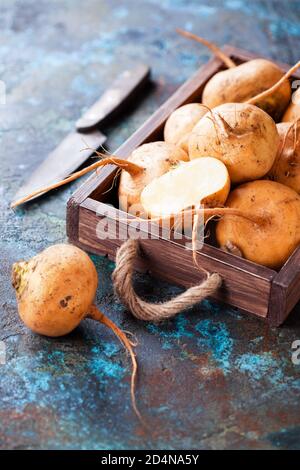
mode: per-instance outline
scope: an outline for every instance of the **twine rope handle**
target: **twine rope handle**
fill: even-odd
[[[128,308],[137,319],[148,321],[158,322],[173,317],[183,310],[193,306],[207,297],[215,293],[220,286],[222,281],[221,276],[216,273],[209,274],[205,280],[201,284],[191,287],[182,293],[170,300],[162,303],[150,303],[143,300],[136,293],[133,286],[133,282],[134,262],[137,256],[139,247],[138,241],[133,239],[129,239],[118,249],[116,257],[116,267],[112,276],[115,290],[123,304]]]

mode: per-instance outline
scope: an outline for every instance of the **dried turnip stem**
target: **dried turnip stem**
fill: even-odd
[[[261,216],[249,213],[241,209],[237,209],[228,207],[218,207],[214,208],[210,208],[186,209],[179,213],[158,217],[149,217],[149,219],[145,219],[133,216],[130,218],[118,219],[124,221],[131,221],[137,219],[143,222],[163,222],[164,220],[168,220],[172,218],[185,217],[183,216],[187,214],[198,215],[202,215],[206,217],[213,217],[232,216],[241,217],[255,224],[260,225],[264,224],[267,221],[269,221],[269,217],[267,214]]]
[[[241,209],[237,209],[228,207],[221,207],[219,208],[206,208],[194,210],[195,213],[200,213],[202,212],[206,217],[209,216],[213,217],[214,216],[225,216],[223,215],[231,216],[235,216],[244,218],[258,225],[262,225],[264,223],[269,219],[267,215],[263,216],[259,216],[252,213],[249,213]]]
[[[219,57],[228,68],[232,68],[236,67],[236,65],[231,58],[227,55],[217,46],[213,43],[195,34],[188,31],[182,30],[181,28],[177,28],[176,31],[181,35],[189,39],[195,40],[205,46],[209,49],[218,57]]]
[[[115,165],[131,174],[133,176],[134,176],[144,171],[144,168],[134,163],[117,157],[112,155],[101,160],[79,171],[74,173],[68,177],[60,181],[46,187],[38,189],[14,202],[11,204],[11,208],[14,208],[27,201],[34,197],[67,184],[96,169],[103,166],[110,165]],[[104,156],[103,154],[97,153],[97,155]]]
[[[285,73],[278,82],[276,82],[273,86],[257,95],[253,97],[246,101],[246,103],[251,104],[255,104],[257,101],[267,97],[273,93],[277,91],[277,90],[285,81],[287,79],[300,67],[300,61],[299,61]]]

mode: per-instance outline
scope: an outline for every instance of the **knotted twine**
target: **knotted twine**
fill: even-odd
[[[148,321],[158,322],[173,317],[181,311],[193,306],[207,297],[215,293],[220,286],[222,281],[220,275],[216,273],[210,274],[207,277],[202,283],[192,287],[170,300],[162,303],[150,303],[143,300],[136,293],[133,286],[133,281],[134,263],[137,256],[139,245],[137,240],[129,239],[118,249],[116,256],[116,267],[112,276],[115,290],[123,304],[128,308],[137,319]]]

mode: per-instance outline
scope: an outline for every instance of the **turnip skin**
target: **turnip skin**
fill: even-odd
[[[86,317],[94,300],[98,282],[96,268],[87,254],[75,246],[65,244],[51,246],[27,262],[15,263],[13,267],[13,282],[17,295],[19,313],[23,322],[34,332],[51,337],[56,337],[68,334]]]
[[[300,197],[295,191],[279,183],[267,180],[258,180],[241,185],[232,191],[227,199],[226,206],[230,208],[235,208],[260,217],[266,221],[259,224],[254,223],[242,217],[225,215],[218,223],[216,229],[216,238],[219,246],[224,247],[229,243],[238,248],[247,260],[275,269],[280,268],[287,260],[300,243]]]
[[[292,96],[292,99],[285,112],[282,118],[282,122],[293,122],[299,119],[300,119],[300,88],[296,90]]]
[[[171,143],[167,143],[162,141],[158,141],[145,144],[135,149],[127,160],[143,167],[144,171],[136,175],[130,175],[127,171],[122,171],[119,186],[119,208],[124,211],[137,215],[141,215],[144,211],[140,201],[140,196],[144,188],[154,179],[162,175],[181,162],[189,160],[187,153],[182,149]]]
[[[268,175],[271,180],[276,181],[290,187],[300,194],[300,121],[298,121],[293,124],[288,122],[277,124],[277,127],[280,139],[277,156],[273,165]]]
[[[269,115],[255,105],[236,103],[226,103],[215,108],[201,119],[194,128],[189,139],[189,155],[190,159],[208,156],[220,159],[227,167],[232,183],[239,183],[257,179],[263,177],[270,169],[274,163],[278,147],[279,137],[275,122]]]
[[[280,68],[269,60],[261,59],[255,59],[230,69],[219,72],[212,77],[206,85],[203,91],[202,100],[203,104],[211,108],[218,106],[224,103],[242,103],[266,90],[276,83],[284,74]],[[291,88],[288,78],[280,87],[279,89],[270,96],[256,102],[254,104],[262,109],[273,117],[275,121],[279,121],[287,107],[291,97]]]
[[[207,108],[199,103],[190,103],[180,107],[173,111],[167,120],[165,125],[164,132],[164,140],[168,143],[172,143],[180,147],[185,151],[188,152],[188,138],[193,128],[196,124],[207,112]]]

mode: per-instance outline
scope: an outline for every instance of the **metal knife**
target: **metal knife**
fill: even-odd
[[[76,124],[76,131],[69,134],[64,139],[46,158],[33,173],[27,181],[18,191],[14,198],[15,201],[39,189],[61,180],[68,176],[84,163],[94,153],[93,149],[97,150],[106,142],[106,137],[97,127],[104,124],[123,111],[131,101],[137,98],[138,94],[148,81],[150,76],[150,68],[143,64],[141,64],[132,69],[124,71],[112,84],[110,88],[106,90],[99,100],[86,111]],[[88,147],[92,149],[84,150]]]

